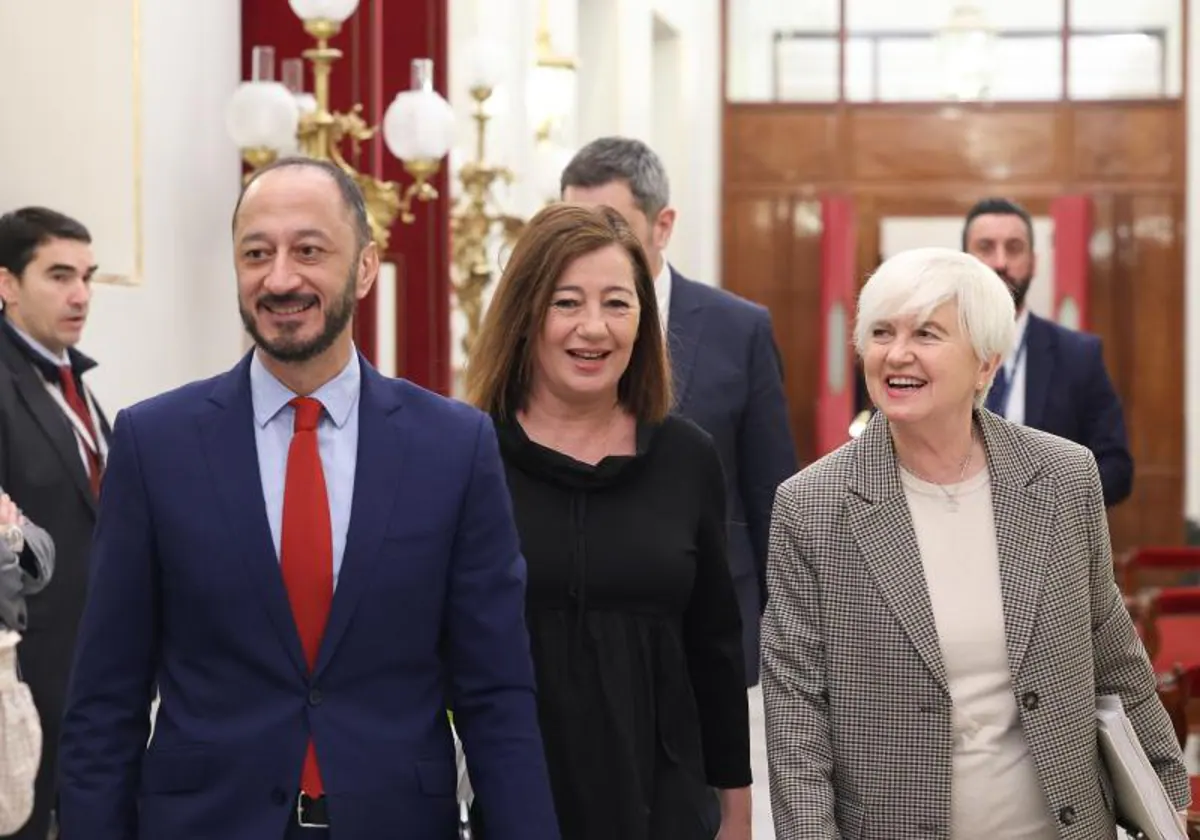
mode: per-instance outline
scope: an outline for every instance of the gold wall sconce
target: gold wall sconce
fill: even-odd
[[[241,84],[229,102],[226,129],[253,171],[281,157],[300,155],[332,162],[354,178],[364,194],[373,237],[381,250],[386,250],[391,228],[397,218],[406,224],[414,221],[413,202],[435,200],[439,195],[432,181],[451,145],[454,129],[454,114],[448,102],[433,89],[433,61],[422,57],[412,61],[411,88],[398,93],[385,113],[381,126],[386,146],[414,180],[405,188],[358,171],[342,150],[349,140],[352,158],[357,158],[361,144],[374,138],[380,127],[370,126],[362,116],[363,106],[357,103],[347,114],[330,111],[329,84],[333,63],[344,54],[328,44],[358,7],[360,0],[288,0],[316,45],[302,53],[312,66],[313,92],[303,92],[304,63],[298,58],[284,62],[283,80],[276,82],[274,47],[260,46],[253,49],[252,79]]]
[[[564,115],[561,111],[563,104],[574,101],[578,63],[576,59],[558,52],[553,45],[550,28],[548,0],[541,0],[539,25],[535,35],[535,54],[533,70],[529,80],[530,88],[528,98],[535,130],[535,140],[540,144],[550,142],[556,129],[561,125]]]
[[[487,163],[486,148],[486,132],[490,117],[486,106],[494,90],[491,83],[479,79],[469,90],[474,106],[472,117],[475,124],[474,157],[463,164],[459,172],[462,193],[450,216],[452,287],[466,322],[466,331],[462,341],[463,353],[468,356],[479,332],[484,306],[485,293],[493,278],[493,271],[490,250],[494,233],[498,232],[506,246],[512,246],[524,226],[525,220],[497,209],[493,190],[498,184],[512,184],[515,174],[508,168]]]

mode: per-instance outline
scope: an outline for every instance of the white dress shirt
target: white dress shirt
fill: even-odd
[[[661,325],[665,336],[668,326],[672,279],[670,265],[664,258],[660,271],[654,279],[655,290]]]
[[[1025,420],[1027,352],[1020,351],[1025,339],[1030,312],[1025,307],[1018,316],[1016,322],[1016,338],[1012,350],[1004,361],[1003,366],[1009,385],[1007,402],[1004,413],[1005,419],[1018,424],[1024,424]]]
[[[75,413],[67,404],[61,386],[58,381],[50,382],[40,375],[48,392],[63,411],[66,418],[70,423],[76,438],[78,451],[86,474],[92,467],[88,448],[94,443],[101,464],[107,464],[108,444],[102,432],[99,411],[95,403],[94,397],[85,383],[81,383],[81,396],[92,420],[92,427],[99,439],[93,442],[90,437],[75,418]],[[52,363],[58,368],[70,367],[70,356],[65,350],[59,354],[55,354],[27,333],[19,328],[10,319],[9,324],[15,333],[36,353]]]

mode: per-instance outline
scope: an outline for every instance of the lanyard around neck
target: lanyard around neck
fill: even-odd
[[[102,464],[107,460],[108,446],[99,427],[99,414],[90,390],[84,386],[80,385],[80,395],[85,406],[96,429],[96,437],[93,436],[76,412],[67,402],[61,390],[60,386],[47,382],[45,388],[64,413],[83,446],[98,457]]]
[[[1027,327],[1012,358],[1011,367],[1004,365],[1005,379],[1005,385],[1000,405],[998,407],[1000,416],[1006,416],[1013,388],[1019,367],[1023,360],[1027,343]]]

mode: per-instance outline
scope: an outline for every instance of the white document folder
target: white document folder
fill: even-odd
[[[1187,840],[1185,831],[1179,824],[1176,811],[1143,749],[1117,695],[1104,695],[1097,698],[1096,710],[1099,746],[1112,783],[1118,822],[1127,829],[1137,829],[1149,840]]]

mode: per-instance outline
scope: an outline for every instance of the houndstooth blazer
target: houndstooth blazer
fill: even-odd
[[[762,672],[772,806],[778,840],[948,838],[950,829],[952,756],[951,701],[920,556],[886,421],[878,412],[861,435],[779,486],[774,509],[767,574],[769,599],[763,622]],[[1115,836],[1110,790],[1098,752],[1094,708],[1096,694],[1118,693],[1141,741],[1174,804],[1182,810],[1189,801],[1188,779],[1169,718],[1158,699],[1154,674],[1114,581],[1102,490],[1094,459],[1085,448],[980,411],[977,417],[987,455],[996,524],[1009,666],[1021,724],[1062,839],[1092,840]]]

